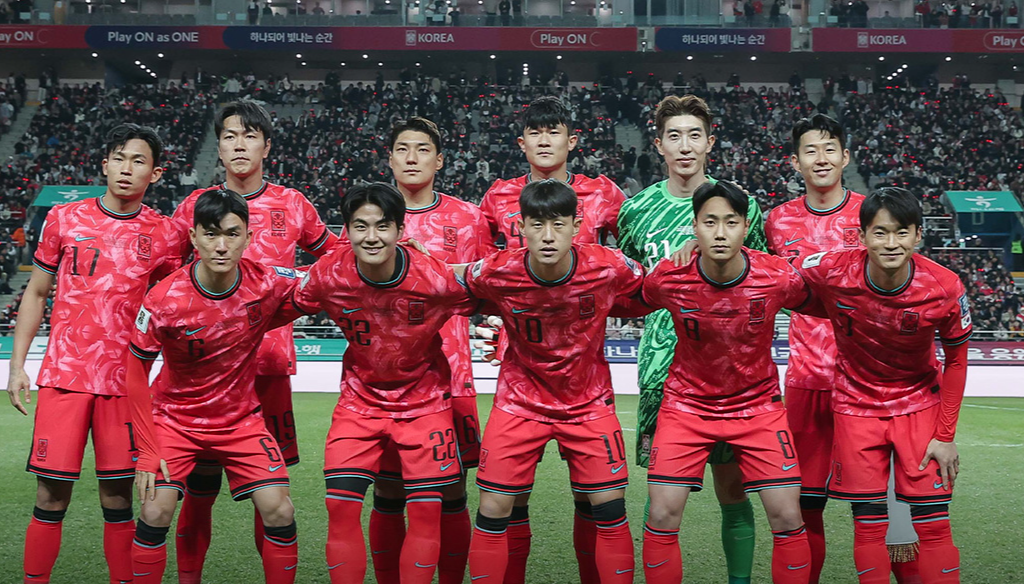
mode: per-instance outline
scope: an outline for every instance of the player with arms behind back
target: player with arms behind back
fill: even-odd
[[[130,555],[133,521],[131,485],[137,453],[126,395],[124,371],[132,322],[148,286],[179,266],[179,237],[170,220],[141,203],[147,188],[161,178],[162,144],[154,129],[124,123],[112,129],[106,138],[102,167],[108,189],[101,197],[56,206],[48,212],[34,260],[33,272],[19,309],[7,390],[13,406],[27,415],[22,399],[28,403],[31,382],[23,369],[28,349],[41,324],[46,302],[55,279],[57,283],[48,345],[37,381],[39,388],[32,443],[27,471],[37,476],[36,504],[25,538],[24,582],[48,583],[60,549],[63,520],[71,499],[73,486],[80,477],[83,455],[90,432],[95,453],[100,502],[104,518],[103,547],[112,583],[132,581]]]
[[[395,448],[405,489],[409,526],[403,541],[390,542],[401,547],[399,571],[402,584],[430,584],[439,562],[443,487],[459,483],[463,475],[451,411],[452,375],[439,333],[454,314],[471,315],[477,305],[445,262],[398,244],[404,233],[405,201],[395,187],[382,183],[355,186],[345,196],[341,209],[351,246],[342,245],[315,264],[294,295],[295,308],[310,315],[324,309],[343,331],[348,341],[339,397],[327,438],[324,470],[329,524],[326,551],[329,573],[332,584],[363,583],[367,562],[360,514],[366,490],[376,478],[387,448]]]
[[[637,295],[643,282],[643,268],[617,251],[594,244],[573,244],[581,223],[574,190],[563,182],[551,179],[526,185],[520,199],[521,216],[519,226],[528,247],[503,251],[467,267],[464,280],[473,295],[496,305],[510,340],[499,374],[495,402],[485,431],[477,480],[482,493],[470,553],[470,578],[503,581],[509,561],[507,530],[516,497],[531,492],[535,470],[547,442],[556,439],[568,466],[572,491],[589,499],[597,529],[595,555],[597,576],[603,584],[621,584],[633,581],[634,560],[624,498],[628,475],[622,431],[615,413],[610,370],[604,356],[605,321],[617,298]]]
[[[573,240],[579,244],[603,244],[609,236],[617,237],[617,216],[626,197],[612,180],[603,175],[593,178],[570,172],[568,168],[569,153],[576,148],[579,139],[572,128],[572,113],[558,97],[545,95],[534,100],[522,113],[522,134],[517,141],[531,168],[527,174],[513,179],[496,181],[483,197],[480,207],[487,219],[498,248],[515,249],[526,246],[525,237],[519,228],[521,216],[519,202],[522,189],[529,183],[547,179],[563,181],[577,193],[577,217],[580,221],[580,230]],[[517,496],[508,533],[510,559],[503,584],[524,584],[532,534],[530,529],[528,505],[529,494]],[[574,543],[582,584],[598,583],[594,553],[597,533],[590,504],[586,496],[574,492],[576,512],[574,519]]]
[[[166,536],[187,476],[202,457],[215,460],[226,470],[234,500],[251,498],[264,526],[263,566],[267,584],[292,584],[295,580],[298,557],[295,520],[284,457],[264,424],[254,386],[255,370],[251,365],[266,331],[291,321],[296,315],[286,304],[297,281],[293,268],[271,268],[241,257],[252,236],[246,201],[231,190],[210,189],[197,198],[190,237],[199,259],[164,280],[147,294],[135,323],[128,369],[128,388],[140,451],[135,481],[142,504],[131,553],[135,584],[160,584],[167,563]],[[151,388],[148,380],[149,363],[163,352],[164,364]]]
[[[406,205],[404,235],[421,243],[432,256],[449,264],[461,264],[475,261],[495,251],[486,220],[476,205],[434,191],[434,177],[444,164],[439,130],[432,121],[418,116],[395,123],[391,132],[389,164]],[[379,584],[398,584],[401,545],[406,529],[404,513],[405,500],[397,451],[392,448],[385,454],[374,490],[374,501],[369,526],[369,533],[375,576]],[[464,315],[452,316],[441,332],[444,352],[448,359],[452,374],[452,413],[463,469],[475,468],[479,459],[480,433],[469,343],[469,321]],[[466,495],[466,474],[459,483],[442,488],[441,545],[438,569],[440,584],[462,584],[467,562],[471,531]]]
[[[693,193],[702,185],[715,180],[705,174],[708,156],[716,141],[712,128],[712,115],[705,101],[694,95],[669,96],[662,100],[655,113],[656,131],[655,146],[666,162],[669,178],[647,188],[624,203],[619,215],[619,246],[625,255],[641,263],[649,269],[694,239]],[[743,490],[739,469],[729,449],[723,445],[715,449],[710,458],[716,494],[722,509],[722,538],[730,584],[749,584],[752,571],[754,546],[754,519],[752,505]],[[674,357],[675,335],[670,312],[658,310],[646,318],[638,352],[638,384],[640,392],[637,420],[637,459],[640,466],[647,466],[651,443],[655,435],[662,390]],[[753,196],[748,198],[748,216],[750,227],[743,244],[750,249],[766,251],[761,210]]]
[[[245,253],[245,257],[269,266],[294,268],[297,245],[319,258],[335,245],[337,238],[327,228],[312,205],[300,191],[268,182],[264,177],[264,162],[270,151],[273,129],[269,114],[255,102],[244,100],[227,104],[216,114],[215,125],[219,157],[225,168],[226,182],[219,187],[240,193],[247,201],[253,238]],[[292,466],[300,460],[291,400],[291,375],[296,373],[296,358],[293,337],[293,328],[290,324],[269,332],[261,347],[254,365],[257,373],[255,385],[268,429],[278,442],[287,465]],[[201,580],[202,568],[210,541],[212,508],[221,485],[221,470],[211,461],[201,461],[186,482],[186,492],[176,529],[176,545],[180,584],[198,584]],[[174,216],[183,234],[192,227],[192,216],[197,199],[207,189],[198,189],[187,197],[177,208]],[[261,530],[263,524],[258,515],[254,518],[256,548],[261,551],[264,540]],[[192,251],[186,247],[184,256]]]
[[[948,511],[959,462],[954,436],[966,380],[967,342],[973,331],[966,292],[957,274],[914,252],[922,237],[922,215],[918,198],[903,188],[882,188],[867,197],[860,208],[860,240],[866,248],[809,255],[800,262],[801,270],[832,324],[838,349],[836,382],[832,400],[835,429],[832,470],[827,486],[829,497],[851,502],[854,519],[854,559],[860,584],[888,584],[891,565],[885,537],[888,522],[886,496],[892,456],[896,499],[910,504],[914,527],[920,539],[919,567],[923,584],[947,584],[960,582],[959,552],[952,540]],[[945,352],[945,367],[941,372],[933,343],[937,332]]]

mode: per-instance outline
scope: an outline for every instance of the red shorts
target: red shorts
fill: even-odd
[[[480,452],[480,428],[476,401],[476,397],[451,397],[451,404],[452,421],[456,436],[461,464],[464,470],[478,467]],[[379,478],[390,480],[402,480],[401,463],[397,449],[392,445],[388,445],[382,457],[378,474]]]
[[[810,390],[787,386],[785,394],[785,402],[789,426],[792,430],[793,441],[801,468],[801,495],[822,497],[826,496],[827,479],[831,468],[831,462],[834,426],[830,391]]]
[[[281,452],[284,456],[287,465],[291,466],[299,462],[298,443],[296,437],[296,429],[292,403],[292,396],[291,377],[287,375],[258,375],[255,379],[255,390],[262,407],[262,413],[268,430],[277,441]]]
[[[569,467],[570,486],[574,492],[591,493],[623,488],[628,485],[628,467],[621,427],[616,416],[612,415],[579,423],[564,422],[558,423],[541,422],[517,416],[494,407],[491,412],[485,432],[476,482],[481,490],[512,496],[528,493],[532,490],[536,467],[548,442],[554,438]]]
[[[748,493],[772,488],[799,487],[801,482],[797,456],[786,419],[786,412],[782,409],[750,417],[732,418],[701,416],[662,406],[658,414],[659,426],[654,438],[648,469],[648,484],[687,487],[695,491],[702,490],[706,463],[717,442],[725,442],[731,446],[743,477],[743,486]]]
[[[135,477],[135,462],[138,457],[131,435],[131,414],[127,397],[105,396],[41,386],[38,390],[32,444],[26,470],[35,475],[51,479],[75,481],[80,478],[85,447],[91,430],[95,455],[97,479],[125,479]]]
[[[166,482],[158,471],[156,483],[157,488],[173,488],[184,494],[186,477],[191,473],[199,459],[215,461],[223,467],[228,479],[232,497],[236,500],[247,498],[256,490],[271,487],[286,487],[290,484],[284,460],[274,439],[258,419],[247,426],[213,431],[191,431],[158,421],[156,425],[156,434],[159,440],[161,457],[166,461],[171,480]]]
[[[376,480],[386,450],[392,447],[397,454],[401,476],[406,489],[432,489],[458,482],[462,475],[455,432],[453,428],[450,409],[409,419],[375,418],[354,412],[338,404],[335,409],[330,429],[326,440],[324,473],[326,479],[355,477]]]
[[[828,497],[854,502],[885,502],[888,487],[891,456],[896,499],[909,504],[941,504],[950,502],[952,490],[943,490],[938,465],[933,459],[923,472],[919,470],[919,465],[932,438],[939,413],[940,407],[936,406],[909,414],[879,418],[835,414],[835,435],[832,470],[828,483]]]

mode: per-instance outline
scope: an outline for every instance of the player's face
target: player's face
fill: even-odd
[[[522,136],[517,140],[529,163],[532,167],[544,170],[551,169],[556,169],[566,163],[570,151],[576,147],[578,138],[575,134],[570,132],[565,124],[560,124],[553,128],[526,128]]]
[[[740,251],[749,228],[749,220],[735,211],[725,198],[717,196],[710,199],[704,204],[695,220],[695,233],[701,252],[711,259],[718,262],[725,262],[736,256]]]
[[[212,273],[227,273],[233,271],[251,240],[252,232],[241,218],[233,213],[228,213],[221,221],[217,229],[210,226],[197,225],[190,229],[191,240],[204,267]]]
[[[107,190],[116,197],[123,199],[141,199],[149,185],[157,182],[162,175],[163,169],[155,166],[152,152],[148,143],[140,139],[133,139],[127,141],[122,147],[109,154],[102,162],[103,173],[107,178]]]
[[[715,143],[715,136],[709,135],[700,119],[691,115],[682,115],[668,118],[661,136],[655,139],[655,145],[659,153],[664,159],[671,175],[687,179],[704,172],[707,155]]]
[[[860,232],[861,241],[868,250],[869,261],[885,271],[897,271],[909,262],[914,252],[915,247],[919,244],[922,238],[921,228],[917,226],[901,226],[892,216],[887,209],[881,208],[870,224]]]
[[[411,189],[428,185],[433,181],[435,174],[443,167],[443,155],[438,152],[428,134],[421,132],[408,130],[399,134],[392,148],[389,159],[389,164],[393,172],[397,183]]]
[[[579,232],[581,219],[567,216],[550,219],[544,219],[529,217],[522,217],[519,221],[518,227],[526,242],[531,258],[531,262],[552,266],[558,264],[571,249],[573,239]]]
[[[791,160],[794,169],[802,175],[806,183],[821,191],[828,190],[841,182],[843,169],[849,164],[849,151],[843,148],[838,139],[820,130],[813,130],[803,134],[800,138],[800,145],[797,152],[792,155]]]
[[[218,139],[218,147],[220,160],[229,174],[240,177],[247,177],[256,172],[262,172],[263,160],[269,155],[270,147],[270,142],[259,129],[246,129],[243,125],[240,116],[231,116],[224,120],[224,127]]]
[[[358,262],[362,264],[374,266],[383,265],[394,257],[397,243],[402,236],[405,228],[397,226],[395,222],[390,220],[385,220],[383,210],[378,206],[371,204],[365,204],[354,212],[346,229]]]

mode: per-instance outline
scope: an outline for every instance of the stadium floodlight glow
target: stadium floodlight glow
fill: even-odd
[[[343,67],[347,65],[346,64],[345,62],[341,62],[340,65],[341,66]]]
[[[689,61],[692,61],[694,59],[693,55],[689,55],[685,58]]]
[[[146,69],[147,67],[143,64],[141,64],[139,65],[141,69]]]
[[[906,69],[907,68],[909,67],[908,64],[904,63],[902,64],[902,68]]]
[[[301,59],[302,57],[303,56],[299,53],[298,53],[295,55],[296,59]]]
[[[308,64],[304,61],[302,61],[301,64],[301,66],[305,66]]]
[[[952,59],[952,57],[950,56],[946,56],[945,59],[945,61],[950,62]]]
[[[364,54],[363,53],[362,58],[367,59],[368,59],[368,54]]]
[[[556,58],[556,60],[561,60],[562,58],[562,56],[561,55],[557,55]]]
[[[880,61],[884,61],[885,59],[885,57],[883,56],[879,56],[878,60]]]
[[[421,65],[420,61],[419,63],[418,61],[415,65],[416,67],[420,67]]]
[[[491,60],[496,59],[496,55],[495,54],[491,54],[490,57]]]
[[[750,59],[751,61],[755,61],[757,60],[757,56],[755,55],[756,56],[751,56]]]
[[[382,67],[385,65],[381,62],[378,62],[378,67]]]
[[[98,58],[98,53],[94,52],[90,55],[94,58]],[[1016,67],[1013,68],[1016,69]]]
[[[137,60],[135,61],[134,62],[135,65],[139,65],[142,63],[138,60]]]

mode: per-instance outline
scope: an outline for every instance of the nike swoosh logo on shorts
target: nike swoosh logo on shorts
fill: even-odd
[[[796,466],[797,466],[797,463],[793,463],[788,465],[783,465],[782,468],[783,471],[787,471],[790,470]]]
[[[616,474],[622,470],[625,467],[625,463],[611,469],[612,474]]]
[[[346,309],[343,308],[342,311],[343,314],[349,314],[362,310],[362,308]]]
[[[268,466],[268,470],[271,472],[275,472],[284,466],[283,464],[279,464],[279,465]]]
[[[657,564],[655,564],[647,563],[646,566],[647,568],[652,569],[659,567],[669,562],[669,560],[665,560]]]
[[[682,314],[686,314],[700,311],[700,309],[698,308],[680,308],[680,313]]]
[[[455,463],[452,462],[448,462],[450,463],[445,464],[440,467],[441,472],[445,471]]]
[[[520,211],[514,211],[516,212],[511,212],[507,213],[507,217],[510,218],[514,217],[520,214]]]
[[[297,564],[294,565],[285,567],[285,570],[288,571],[296,569],[297,565]]]
[[[513,314],[519,314],[527,312],[532,309],[528,308],[521,309],[515,308],[513,308],[512,311]]]
[[[943,488],[943,483],[940,481],[935,481],[937,482],[933,483],[933,488],[935,489],[939,489]]]

